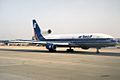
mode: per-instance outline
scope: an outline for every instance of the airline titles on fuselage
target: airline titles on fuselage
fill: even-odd
[[[92,38],[92,35],[82,35],[77,38],[86,38],[84,39],[88,38]]]

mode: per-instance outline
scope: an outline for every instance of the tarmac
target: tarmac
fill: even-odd
[[[74,52],[65,52],[66,48],[60,48],[56,49],[59,51],[55,52],[48,52],[48,50],[43,47],[24,46],[0,46],[0,80],[120,80],[120,49],[112,48],[105,48],[100,50],[101,53],[97,54],[95,49],[84,50],[77,48],[76,47]]]

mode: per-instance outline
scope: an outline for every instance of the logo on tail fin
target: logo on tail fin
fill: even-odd
[[[33,28],[36,28],[36,23],[34,23],[33,26]]]
[[[34,32],[34,36],[37,41],[41,41],[45,40],[45,39],[41,33],[41,30],[39,26],[36,21],[37,20],[33,20],[33,24]]]

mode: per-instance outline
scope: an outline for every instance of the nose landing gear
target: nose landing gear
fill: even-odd
[[[96,53],[100,53],[99,49],[101,48],[95,48],[97,49],[96,52]]]

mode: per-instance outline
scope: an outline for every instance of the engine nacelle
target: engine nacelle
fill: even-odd
[[[52,30],[50,29],[43,29],[41,33],[42,33],[43,36],[45,36],[52,33]],[[35,38],[35,33],[33,37],[32,35],[32,40],[36,40],[37,42],[36,36]]]
[[[85,49],[86,49],[86,50],[90,48],[88,47],[84,46],[80,48]]]
[[[51,34],[52,32],[52,30],[50,29],[43,29],[42,32],[43,35]]]
[[[46,47],[49,51],[55,51],[56,50],[56,46],[54,44],[48,43],[47,42]]]

